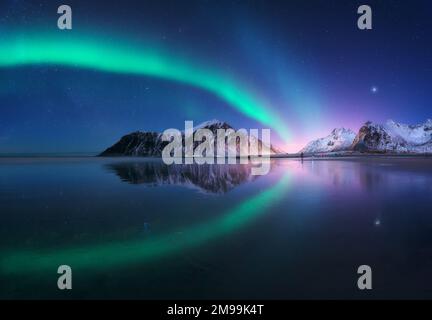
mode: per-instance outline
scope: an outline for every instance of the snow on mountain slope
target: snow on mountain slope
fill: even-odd
[[[353,142],[352,149],[357,151],[376,152],[412,153],[432,153],[432,120],[428,119],[425,123],[417,125],[409,125],[397,123],[391,120],[387,121],[384,125],[377,124],[370,122],[365,123],[360,129],[359,132]]]
[[[418,145],[426,143],[430,141],[432,133],[432,120],[428,119],[424,124],[414,125],[409,125],[401,124],[397,123],[392,120],[388,120],[384,126],[384,127],[389,134],[394,137],[399,137],[406,141],[407,143],[412,144]]]
[[[349,129],[342,128],[338,128],[333,130],[330,135],[310,142],[299,152],[306,153],[313,153],[328,152],[341,151],[348,150],[351,146],[353,141],[356,136],[355,132]]]
[[[233,128],[225,122],[215,119],[207,121],[206,121],[193,127],[193,131],[195,131],[201,129],[211,129],[209,130],[216,129],[228,129]]]
[[[161,156],[162,151],[168,142],[162,140],[162,134],[155,132],[143,132],[137,131],[124,136],[116,143],[101,153],[100,156]],[[259,138],[252,136],[249,138],[246,130],[245,143],[240,143],[240,139],[235,136],[229,136],[227,132],[226,135],[225,152],[227,156],[229,149],[234,154],[241,155],[239,154],[245,155],[249,154],[249,141],[258,145],[258,154],[274,154],[280,152],[271,146],[265,145]],[[226,130],[231,129],[235,131],[235,129],[225,122],[217,120],[212,120],[201,123],[193,128],[194,136],[199,129],[206,129],[210,130],[215,138],[214,145],[214,150],[217,150],[217,129],[224,129]],[[194,151],[201,142],[196,141],[190,146]],[[184,154],[193,154],[193,153],[184,146],[183,151]],[[251,155],[257,155],[251,151]],[[181,135],[185,135],[184,130]]]

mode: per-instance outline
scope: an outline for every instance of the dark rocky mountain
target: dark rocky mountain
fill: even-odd
[[[410,153],[432,153],[432,120],[427,120],[425,123],[417,125],[408,125],[397,123],[389,119],[385,124],[377,124],[370,122],[366,122],[360,129],[353,142],[351,149],[355,151],[368,152]]]
[[[116,143],[101,153],[100,156],[149,156],[160,157],[164,148],[169,142],[162,140],[162,133],[152,132],[143,132],[137,131],[124,136]],[[211,120],[194,127],[194,133],[199,129],[209,129],[216,137],[217,129],[235,129],[225,122],[215,120]],[[261,140],[254,137],[250,138],[258,141],[258,148],[261,153],[263,147],[263,144]],[[269,149],[271,154],[279,153],[279,151],[272,146],[264,149]],[[238,155],[241,147],[238,138],[235,144],[237,153]],[[228,140],[225,146],[226,153],[228,152],[229,144]],[[194,142],[194,149],[202,142]],[[215,142],[215,151],[216,149],[216,140]],[[249,151],[245,149],[244,151]]]
[[[99,155],[101,156],[161,156],[162,150],[169,142],[163,141],[161,140],[162,134],[154,132],[141,132],[137,131],[126,135],[122,137],[119,141],[112,146],[108,148]]]

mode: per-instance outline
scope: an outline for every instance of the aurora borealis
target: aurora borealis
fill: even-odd
[[[11,274],[31,271],[40,272],[55,268],[62,261],[68,261],[75,269],[95,269],[103,267],[116,267],[136,262],[147,262],[168,255],[174,255],[187,249],[196,247],[242,228],[250,222],[255,220],[260,214],[265,214],[267,209],[279,201],[290,188],[290,174],[285,174],[269,189],[250,198],[224,213],[220,217],[191,226],[187,226],[180,237],[173,232],[148,240],[141,239],[124,242],[119,241],[115,242],[82,246],[52,251],[36,250],[31,252],[17,249],[13,252],[0,257],[0,274]],[[27,261],[32,261],[31,265]]]
[[[279,118],[263,105],[257,102],[255,98],[227,79],[188,65],[166,59],[159,54],[149,53],[145,51],[134,51],[130,48],[121,48],[109,46],[99,43],[95,45],[91,42],[74,41],[74,39],[50,39],[50,37],[21,38],[17,35],[17,41],[9,41],[4,45],[0,47],[0,67],[15,67],[36,64],[65,66],[77,68],[88,68],[96,70],[116,73],[135,74],[177,81],[183,83],[189,84],[208,91],[219,97],[240,112],[249,117],[256,119],[264,125],[273,128],[284,138],[288,140],[288,131],[286,126],[281,122]]]
[[[0,299],[52,300],[137,299],[168,302],[202,300],[203,308],[213,305],[212,300],[230,301],[244,305],[289,299],[431,299],[430,280],[432,159],[429,155],[432,133],[431,120],[432,48],[431,0],[348,0],[0,0]],[[367,5],[372,12],[372,29],[363,29],[358,24],[358,6]],[[72,8],[72,30],[60,28],[58,8],[62,5]],[[243,129],[260,138],[261,142],[243,139],[242,131],[233,139],[231,128]],[[362,288],[360,268],[369,266],[371,285]],[[177,129],[174,142],[166,141],[167,129]],[[271,157],[264,151],[271,130]],[[225,130],[228,144],[223,147],[221,129]],[[141,308],[140,313],[147,317],[148,308]],[[244,156],[245,148],[255,155]],[[241,157],[232,157],[235,148]]]
[[[272,1],[253,1],[254,5],[247,5],[242,1],[131,1],[99,4],[76,0],[69,3],[73,9],[74,28],[68,32],[56,29],[57,1],[18,1],[7,0],[0,5],[0,69],[0,153],[30,153],[99,152],[125,134],[137,130],[161,131],[167,128],[181,128],[186,119],[197,123],[215,118],[225,121],[238,128],[271,128],[275,144],[289,152],[295,152],[308,141],[327,134],[335,127],[348,127],[356,131],[366,120],[381,121],[391,118],[399,122],[418,123],[429,117],[429,84],[431,80],[431,46],[427,40],[432,30],[426,11],[431,8],[429,2],[419,1],[402,13],[398,1],[385,5],[373,1],[375,28],[367,33],[356,29],[356,4],[339,1]],[[396,23],[405,27],[394,28]]]

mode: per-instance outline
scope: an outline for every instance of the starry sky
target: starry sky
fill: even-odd
[[[431,117],[432,73],[432,2],[420,1],[269,0],[202,0],[46,1],[2,0],[0,4],[0,154],[15,153],[42,153],[99,152],[114,143],[123,135],[136,130],[162,131],[168,128],[183,128],[185,120],[193,120],[195,124],[212,119],[224,120],[236,128],[272,128],[272,143],[289,152],[296,152],[310,140],[329,134],[333,128],[344,127],[356,130],[366,121],[384,122],[388,119],[410,124],[421,123]],[[357,28],[357,6],[368,3],[373,9],[373,29],[364,31]],[[73,30],[57,29],[57,8],[62,4],[71,5],[73,12]]]

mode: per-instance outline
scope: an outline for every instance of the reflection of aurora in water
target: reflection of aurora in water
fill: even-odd
[[[290,176],[286,173],[273,187],[238,205],[224,214],[220,218],[187,228],[181,235],[172,234],[164,235],[148,240],[139,240],[69,248],[46,252],[40,251],[22,251],[3,256],[0,266],[0,271],[5,274],[20,273],[31,271],[54,270],[60,265],[65,264],[69,265],[73,268],[101,268],[137,262],[142,262],[168,254],[199,245],[204,242],[231,232],[241,227],[262,213],[283,195],[290,180]]]
[[[84,68],[115,73],[143,75],[176,81],[208,91],[226,102],[238,111],[249,117],[258,121],[267,126],[275,129],[284,140],[288,139],[288,131],[280,116],[270,110],[269,105],[241,85],[229,77],[183,61],[156,51],[154,48],[143,50],[115,41],[115,45],[99,42],[95,44],[95,39],[87,40],[82,36],[75,38],[56,37],[46,34],[42,36],[38,35],[33,37],[18,34],[0,44],[0,67],[12,67],[36,64],[60,65],[77,68]]]

